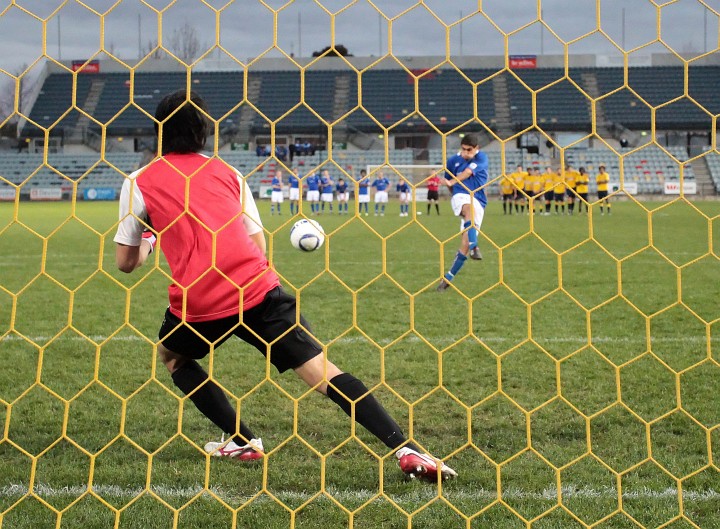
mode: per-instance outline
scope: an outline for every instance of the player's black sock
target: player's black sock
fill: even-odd
[[[341,408],[347,415],[351,417],[352,409],[351,401],[355,401],[355,420],[389,447],[394,450],[407,441],[400,427],[383,407],[368,390],[362,382],[349,373],[343,373],[332,378],[327,390],[327,396]],[[421,451],[414,443],[410,442],[405,446]]]
[[[427,215],[431,214],[430,213],[431,205],[429,202],[427,205]]]
[[[439,203],[438,205],[436,202],[435,207],[437,214],[437,215],[441,214],[439,212]]]
[[[187,395],[196,390],[189,398],[202,413],[223,431],[228,434],[234,434],[236,430],[236,411],[231,405],[226,395],[216,383],[209,379],[208,375],[202,367],[194,360],[189,360],[174,372],[171,376],[176,386]],[[250,440],[256,438],[250,429],[241,421],[240,426],[240,436],[234,436],[233,440],[240,445],[244,445]]]
[[[503,202],[503,210],[504,214],[507,214],[507,203],[505,202]]]

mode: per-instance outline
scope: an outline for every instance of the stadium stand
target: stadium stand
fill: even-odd
[[[468,109],[477,108],[477,117],[490,129],[496,123],[493,82],[482,82],[498,72],[491,69],[467,69],[463,71],[447,68],[413,73],[399,69],[371,69],[358,74],[332,70],[247,71],[248,83],[258,85],[258,94],[248,94],[248,100],[255,106],[251,126],[255,134],[267,133],[272,122],[276,124],[276,133],[315,133],[327,130],[322,120],[331,121],[348,112],[347,124],[360,131],[373,132],[389,127],[415,131],[431,129],[430,124],[444,132],[469,121]],[[650,106],[666,105],[656,110],[656,128],[680,129],[709,126],[710,116],[688,98],[677,99],[683,94],[686,73],[682,67],[653,66],[628,68],[628,81],[633,90],[624,86],[624,70],[620,68],[575,68],[567,78],[563,68],[542,68],[511,71],[502,75],[507,87],[513,129],[518,131],[533,125],[532,100],[536,90],[537,126],[548,131],[588,130],[591,116],[590,101],[580,89],[590,93],[582,74],[589,74],[596,79],[600,105],[607,119],[633,129],[650,129],[652,114]],[[72,79],[77,78],[77,107],[93,115],[89,127],[97,130],[105,123],[109,134],[126,134],[152,130],[149,118],[162,94],[187,85],[185,72],[135,72],[132,95],[129,73],[80,74],[52,73],[46,79],[23,134],[29,136],[40,136],[43,131],[32,124],[52,128],[58,134],[66,133],[77,125],[80,113],[72,108]],[[245,71],[200,71],[191,73],[191,86],[203,94],[215,119],[224,119],[220,127],[238,125],[240,118],[239,101],[243,101]],[[720,105],[713,96],[713,88],[720,79],[720,67],[695,67],[688,71],[689,95],[712,112],[720,112]],[[96,101],[88,101],[93,86],[100,91]],[[414,79],[416,74],[418,78],[417,109]],[[342,84],[348,88],[340,92],[334,88]],[[304,77],[304,92],[302,101],[300,86]]]

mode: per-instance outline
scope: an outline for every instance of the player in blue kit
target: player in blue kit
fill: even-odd
[[[348,185],[346,181],[342,178],[339,178],[337,183],[335,187],[338,204],[338,214],[340,215],[348,213],[348,202],[349,198]]]
[[[297,175],[295,170],[291,170],[288,179],[288,183],[290,187],[289,192],[290,210],[291,216],[299,212],[299,200],[301,191],[300,186],[300,180]]]
[[[332,213],[333,209],[333,191],[334,181],[330,175],[328,170],[323,170],[320,180],[321,206],[321,211],[324,212],[326,203],[328,204],[329,208],[329,212]]]
[[[283,187],[282,172],[281,170],[277,170],[272,180],[271,185],[272,192],[271,193],[271,215],[274,215],[276,206],[278,215],[282,215],[281,209],[281,205],[284,199],[283,194]]]
[[[390,185],[389,180],[380,172],[371,185],[371,187],[375,188],[375,216],[379,215],[384,216],[386,205],[388,201],[388,192],[387,190]]]
[[[450,188],[452,193],[451,205],[454,215],[461,217],[462,242],[449,271],[444,276],[437,288],[438,291],[444,291],[449,287],[450,283],[461,269],[468,257],[478,260],[483,258],[478,247],[478,232],[481,227],[487,202],[484,186],[487,182],[489,162],[486,154],[480,152],[478,139],[474,134],[468,134],[462,138],[460,152],[448,158],[444,183]]]
[[[408,216],[409,212],[409,203],[411,195],[411,191],[410,187],[408,183],[402,176],[396,185],[396,190],[398,194],[400,202],[400,216]]]
[[[315,214],[319,212],[320,188],[320,178],[316,173],[312,172],[305,177],[304,181],[307,186],[306,200],[310,205],[312,214]]]
[[[370,182],[366,170],[360,170],[360,177],[358,181],[357,199],[358,203],[358,214],[361,215],[364,208],[365,216],[369,216],[368,210],[370,198],[369,187],[370,189]]]

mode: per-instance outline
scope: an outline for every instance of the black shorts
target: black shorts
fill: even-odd
[[[597,191],[598,199],[599,200],[601,200],[607,198],[608,194],[608,191],[599,190]]]
[[[574,188],[568,188],[566,191],[566,193],[567,197],[571,199],[575,198],[576,194]]]
[[[238,315],[210,321],[184,323],[167,309],[158,337],[163,345],[174,353],[196,359],[203,358],[233,335],[254,346],[266,356],[270,353],[270,362],[281,372],[298,367],[322,352],[322,347],[308,332],[310,328],[308,323],[302,316],[298,316],[295,297],[287,293],[279,286],[268,292],[264,300],[258,305],[242,313],[242,323]]]
[[[515,199],[515,194],[511,192],[512,193],[502,193],[503,201],[510,201]]]
[[[565,193],[564,192],[562,193],[556,193],[554,194],[554,198],[555,202],[564,202]]]
[[[439,200],[439,191],[435,190],[428,190],[427,195],[427,200]]]
[[[544,191],[544,197],[547,202],[551,202],[553,200],[554,196],[554,190]]]

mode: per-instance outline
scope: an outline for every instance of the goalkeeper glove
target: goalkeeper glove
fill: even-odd
[[[153,232],[149,230],[145,230],[142,235],[142,239],[150,244],[150,250],[149,254],[153,252],[157,241],[157,239]]]

